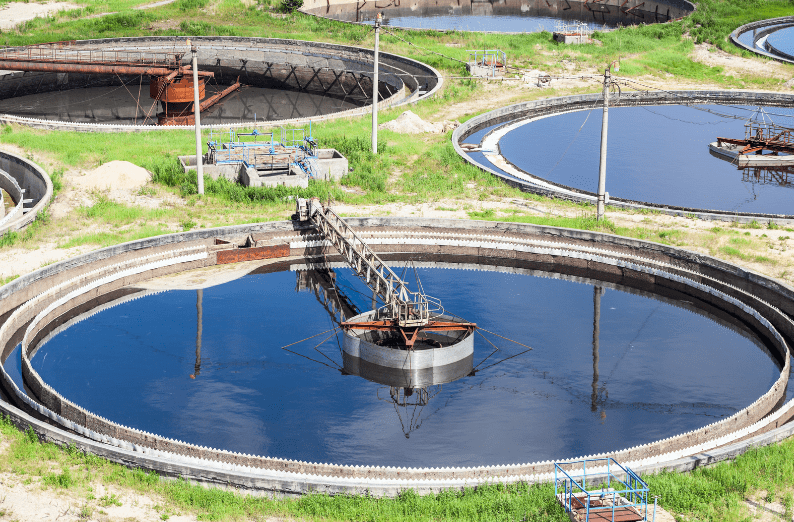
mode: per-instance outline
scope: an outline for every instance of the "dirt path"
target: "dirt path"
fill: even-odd
[[[60,11],[80,8],[80,5],[68,2],[51,2],[45,3],[23,2],[16,2],[12,1],[4,6],[0,7],[0,30],[9,30],[24,22],[31,20],[38,17],[45,17]]]

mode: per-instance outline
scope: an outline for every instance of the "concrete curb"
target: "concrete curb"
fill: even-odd
[[[4,202],[5,196],[0,197],[0,203],[3,207],[0,211],[0,236],[6,231],[12,221],[16,221],[23,213],[23,205],[24,193],[14,177],[4,171],[0,170],[0,187],[11,197],[11,201],[17,201],[16,205],[9,211],[5,213]]]
[[[501,124],[505,125],[519,121],[583,110],[590,110],[601,98],[601,93],[554,98],[520,103],[494,110],[469,120],[453,131],[452,142],[457,153],[467,162],[501,179],[509,185],[524,191],[549,197],[594,204],[596,194],[552,182],[517,168],[528,180],[509,177],[472,158],[461,148],[460,143],[466,137],[482,129]],[[794,95],[740,91],[681,91],[659,92],[631,91],[622,93],[619,100],[614,106],[623,107],[653,105],[680,104],[736,103],[787,107],[794,103]],[[676,216],[695,217],[706,220],[716,220],[746,223],[754,221],[771,222],[788,225],[794,224],[794,214],[776,214],[733,212],[666,205],[635,201],[611,196],[609,206],[633,210],[652,211]]]

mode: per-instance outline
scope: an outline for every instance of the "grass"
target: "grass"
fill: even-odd
[[[98,247],[104,247],[130,241],[172,233],[172,230],[163,225],[142,225],[129,230],[125,230],[117,232],[95,232],[78,235],[70,238],[57,246],[60,248],[65,249],[86,245],[94,245]]]
[[[559,227],[593,231],[629,237],[671,245],[681,245],[683,232],[679,230],[653,230],[643,227],[631,227],[619,226],[607,218],[598,221],[594,215],[585,211],[578,216],[573,217],[563,216],[541,216],[517,215],[516,211],[509,212],[507,216],[498,214],[492,210],[467,212],[470,218],[483,220],[526,223],[538,225]]]
[[[118,494],[110,493],[96,500],[90,492],[97,482],[109,487],[145,492],[154,496],[163,514],[168,515],[177,512],[193,512],[202,520],[231,520],[245,517],[286,516],[309,520],[393,521],[448,520],[494,521],[498,520],[563,521],[568,519],[553,499],[553,488],[549,485],[496,485],[420,497],[410,490],[393,499],[379,499],[367,496],[330,496],[315,494],[295,499],[274,499],[243,495],[229,491],[193,485],[183,480],[161,480],[156,474],[111,463],[98,457],[81,453],[73,447],[60,447],[47,443],[40,443],[32,430],[20,431],[4,417],[0,422],[0,438],[9,445],[0,455],[0,470],[15,474],[24,479],[40,483],[43,488],[87,494],[84,509],[91,510],[121,504]]]
[[[552,485],[498,484],[421,496],[408,489],[395,499],[383,499],[361,496],[311,494],[297,499],[277,499],[243,495],[235,492],[193,485],[183,480],[162,480],[154,473],[124,467],[95,456],[84,454],[72,447],[62,447],[40,442],[33,430],[21,431],[3,417],[0,421],[0,436],[7,445],[0,455],[0,471],[11,473],[29,483],[38,483],[45,489],[71,491],[87,499],[82,508],[88,511],[121,505],[121,490],[144,492],[152,497],[160,514],[193,513],[201,520],[236,520],[241,518],[292,517],[303,520],[378,521],[424,521],[447,520],[474,521],[520,520],[535,521],[563,521],[568,519],[554,500]],[[779,443],[749,451],[730,462],[725,462],[684,474],[668,472],[645,476],[651,495],[660,495],[660,505],[675,514],[678,520],[718,521],[747,519],[749,512],[744,500],[759,495],[766,502],[779,501],[791,512],[794,501],[794,438]],[[92,493],[97,482],[116,490],[96,499]]]
[[[663,506],[681,515],[683,520],[717,521],[730,520],[749,520],[746,506],[743,501],[759,491],[766,491],[766,501],[785,500],[791,512],[791,489],[794,485],[794,439],[789,439],[781,443],[751,450],[737,458],[734,462],[698,469],[688,474],[668,473],[645,477],[655,494],[661,495]]]
[[[12,275],[4,277],[0,277],[0,286],[1,286],[5,285],[18,278],[20,276],[18,275]]]

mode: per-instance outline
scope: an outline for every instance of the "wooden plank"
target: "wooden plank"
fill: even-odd
[[[615,522],[636,522],[642,520],[643,517],[635,510],[627,507],[622,507],[614,509],[614,519],[613,516],[613,511],[610,509],[593,509],[592,506],[589,517],[589,521],[593,521],[602,522],[606,521]],[[586,514],[586,509],[580,508],[575,510],[580,520],[585,520]]]

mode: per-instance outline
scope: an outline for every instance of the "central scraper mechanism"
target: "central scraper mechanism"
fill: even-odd
[[[399,337],[379,336],[377,344],[384,346],[400,347],[413,350],[418,340],[438,345],[431,333],[472,332],[477,324],[461,321],[445,314],[439,301],[423,293],[420,282],[418,291],[409,290],[407,283],[382,261],[378,255],[358,236],[346,222],[329,207],[322,205],[318,198],[297,200],[296,216],[299,221],[312,223],[327,241],[331,243],[359,277],[385,305],[367,316],[368,320],[346,321],[340,325],[345,331],[356,330],[399,333]]]

